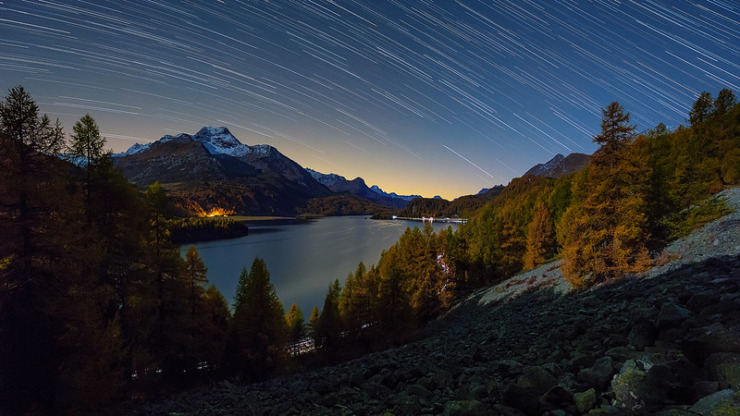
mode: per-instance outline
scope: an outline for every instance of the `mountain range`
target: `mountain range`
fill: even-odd
[[[420,197],[419,195],[400,196],[395,193],[390,194],[383,192],[376,184],[369,188],[362,177],[358,177],[352,180],[348,180],[344,177],[336,174],[324,174],[308,168],[307,171],[315,180],[329,188],[333,192],[341,194],[345,193],[358,196],[385,207],[397,209],[403,209],[412,199]]]
[[[142,188],[158,180],[173,199],[177,207],[186,214],[197,215],[216,209],[226,212],[247,215],[296,215],[296,207],[306,206],[308,200],[333,195],[330,190],[313,179],[303,168],[271,146],[266,145],[250,146],[242,144],[225,128],[204,127],[194,135],[182,133],[174,136],[167,135],[157,141],[144,145],[135,145],[124,153],[115,155],[114,162],[129,180]]]
[[[131,182],[143,188],[158,180],[168,192],[181,215],[203,215],[213,212],[246,215],[272,215],[293,216],[305,212],[328,214],[366,213],[383,209],[401,210],[410,205],[416,206],[429,203],[418,195],[399,195],[385,192],[376,185],[369,187],[361,177],[350,180],[336,174],[324,174],[301,166],[268,144],[251,146],[241,143],[226,127],[204,127],[193,135],[184,133],[163,136],[160,140],[146,144],[136,144],[123,153],[114,154],[114,163]],[[587,164],[589,155],[572,154],[566,157],[560,154],[546,163],[535,166],[526,173],[539,176],[558,177],[574,172]],[[487,192],[482,191],[476,196],[462,197],[457,205],[478,205],[498,194],[502,187],[498,186]]]

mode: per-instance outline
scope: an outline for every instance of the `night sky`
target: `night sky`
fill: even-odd
[[[179,132],[194,133],[206,125],[225,126],[245,144],[270,144],[305,167],[363,179],[388,191],[452,198],[508,181],[559,153],[595,151],[592,138],[599,130],[601,109],[616,99],[630,112],[639,132],[663,122],[670,128],[686,123],[689,108],[703,90],[715,94],[724,87],[740,94],[740,1],[590,1],[568,0],[505,1],[263,1],[259,0],[127,1],[0,1],[0,88],[4,97],[12,86],[23,84],[46,114],[61,120],[69,134],[75,121],[88,112],[94,117],[114,152]]]

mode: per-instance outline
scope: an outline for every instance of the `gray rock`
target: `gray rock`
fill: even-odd
[[[573,398],[576,408],[579,413],[583,414],[589,411],[594,408],[597,402],[596,392],[594,388],[590,388],[590,389],[584,392],[574,394]]]
[[[723,352],[740,353],[740,333],[737,331],[730,330],[720,324],[716,323],[704,329],[704,333],[698,339],[704,346],[708,352]]]
[[[531,367],[524,371],[523,375],[518,378],[517,384],[522,387],[533,390],[540,397],[557,384],[557,379],[542,367]]]
[[[642,396],[644,389],[644,382],[648,368],[644,362],[633,360],[628,360],[623,365],[618,375],[612,380],[611,384],[615,397],[615,402],[616,406],[628,414],[638,414],[643,412],[646,408],[646,404],[645,400]],[[652,363],[648,364],[651,368]]]
[[[657,336],[657,330],[654,324],[649,319],[638,319],[633,325],[627,337],[627,342],[637,350],[642,350],[646,347],[653,345]]]
[[[663,329],[678,326],[686,319],[692,315],[692,311],[672,303],[665,303],[661,308],[656,321],[656,325],[659,329]]]
[[[608,355],[597,360],[591,368],[580,370],[577,377],[588,383],[592,386],[602,391],[607,387],[614,373],[614,366],[613,359]]]
[[[734,415],[740,414],[740,406],[734,396],[735,394],[732,389],[727,389],[712,394],[701,399],[690,408],[689,411],[695,414],[707,416]]]
[[[573,394],[571,390],[566,386],[562,385],[556,385],[541,397],[541,402],[552,407],[558,407],[557,405],[567,404],[571,403],[573,398]]]

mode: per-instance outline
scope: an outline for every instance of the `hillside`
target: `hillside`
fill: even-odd
[[[413,341],[401,347],[361,357],[343,364],[241,387],[225,382],[212,389],[203,389],[164,400],[141,404],[130,403],[114,412],[130,414],[334,414],[567,414],[656,414],[736,414],[740,412],[738,367],[740,362],[740,226],[740,187],[724,191],[722,196],[736,212],[717,220],[674,242],[667,250],[673,260],[641,276],[634,276],[586,291],[572,293],[553,263],[469,296],[443,318],[429,324]]]
[[[470,195],[462,196],[452,201],[439,198],[415,198],[410,201],[406,207],[400,214],[400,216],[417,218],[422,217],[454,217],[467,218],[471,216],[480,208],[500,194],[506,188],[502,185],[498,185],[474,195]]]

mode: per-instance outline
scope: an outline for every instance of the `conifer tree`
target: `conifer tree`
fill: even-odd
[[[205,292],[203,299],[203,312],[200,317],[198,329],[203,341],[201,351],[199,351],[199,356],[210,365],[217,368],[224,363],[225,353],[232,319],[228,304],[221,292],[212,284]],[[221,373],[227,373],[221,369]]]
[[[304,317],[302,311],[296,304],[292,304],[286,316],[286,321],[289,338],[289,342],[294,345],[301,341],[305,335],[305,326]],[[298,352],[297,346],[295,346],[292,352],[295,356]]]
[[[201,305],[205,292],[205,286],[208,282],[207,269],[194,246],[190,246],[186,253],[185,264],[185,278],[188,288],[188,299],[190,315],[193,320],[197,317],[201,309]]]
[[[39,116],[39,108],[28,92],[20,85],[9,90],[4,102],[0,104],[0,129],[14,142],[21,146],[23,150],[22,156],[32,152],[53,155],[59,153],[63,146],[64,138],[61,125],[57,119],[53,127],[47,115]]]
[[[82,208],[78,202],[80,198],[69,184],[68,167],[54,155],[62,148],[63,129],[58,121],[53,126],[47,116],[39,116],[37,106],[23,87],[15,87],[0,105],[0,233],[0,332],[0,379],[13,381],[0,384],[0,396],[13,399],[0,402],[0,413],[23,414],[30,406],[47,413],[80,411],[115,397],[122,384],[122,348],[118,318],[106,314],[112,295],[111,288],[101,284],[98,276],[83,265],[101,263],[99,250],[87,250],[79,244],[84,226],[78,221]],[[98,383],[105,378],[109,383]]]
[[[90,227],[92,218],[92,206],[91,197],[92,191],[93,173],[98,163],[105,155],[104,149],[105,139],[100,137],[99,129],[94,119],[88,113],[73,125],[72,143],[69,146],[69,150],[72,156],[83,164],[86,174],[85,188],[86,206],[86,216]]]
[[[714,112],[714,117],[721,117],[728,113],[736,104],[736,99],[734,93],[730,90],[724,87],[719,93],[713,104]]]
[[[338,347],[342,329],[342,322],[339,310],[339,300],[341,292],[341,288],[338,278],[329,286],[317,325],[317,338],[321,347],[331,359],[333,359]]]
[[[320,345],[319,330],[318,326],[320,318],[320,313],[318,307],[315,305],[309,317],[308,326],[308,330],[309,334],[314,341],[314,343],[317,347]]]
[[[554,254],[555,249],[554,232],[553,223],[549,211],[542,200],[537,200],[533,217],[527,228],[526,252],[524,260],[524,269],[532,269],[543,263]]]
[[[242,362],[242,375],[250,379],[257,380],[262,379],[281,370],[284,364],[283,349],[287,336],[285,313],[281,303],[270,280],[270,275],[265,262],[260,258],[255,258],[249,273],[244,268],[238,281],[234,307],[234,323],[237,334]]]
[[[593,139],[602,146],[594,155],[588,173],[588,187],[590,191],[583,202],[568,209],[561,220],[565,225],[563,248],[563,270],[567,279],[576,287],[582,287],[608,279],[618,278],[625,273],[635,271],[644,266],[645,243],[647,239],[647,210],[646,199],[650,173],[643,147],[629,146],[634,138],[635,127],[629,124],[629,113],[625,113],[621,105],[614,101],[603,112],[601,134]]]
[[[705,91],[700,94],[700,95],[694,103],[692,109],[689,114],[689,121],[693,127],[700,126],[707,121],[714,111],[714,101],[710,93]]]

